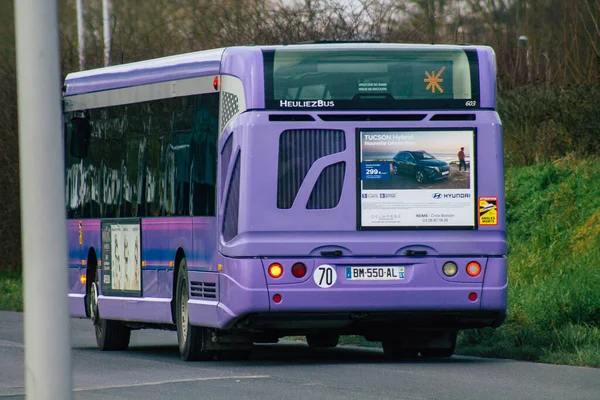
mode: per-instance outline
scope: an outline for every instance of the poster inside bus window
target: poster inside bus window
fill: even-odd
[[[141,232],[139,219],[122,219],[118,220],[102,220],[102,292],[106,295],[120,295],[141,296]]]
[[[473,129],[451,130],[447,129],[433,130],[381,130],[364,129],[358,131],[359,213],[359,229],[396,228],[460,228],[471,229],[475,228],[475,205],[476,201],[475,186],[475,133]]]

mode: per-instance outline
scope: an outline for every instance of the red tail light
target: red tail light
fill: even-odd
[[[305,276],[307,271],[305,264],[298,262],[299,263],[295,263],[292,267],[292,275],[297,278],[301,278]]]
[[[467,274],[471,276],[471,277],[475,277],[479,275],[481,272],[481,267],[479,263],[475,261],[473,261],[467,264],[466,270]]]
[[[282,300],[282,296],[279,294],[274,294],[273,297],[273,301],[276,303],[280,303]]]
[[[213,86],[215,90],[219,90],[220,86],[220,81],[219,76],[215,76],[213,82]]]
[[[478,297],[476,293],[472,292],[471,292],[468,297],[470,301],[476,301]]]

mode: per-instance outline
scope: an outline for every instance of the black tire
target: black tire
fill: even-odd
[[[417,172],[415,174],[415,180],[419,183],[424,183],[427,179],[424,171],[422,170],[417,170]]]
[[[307,335],[306,338],[309,347],[314,348],[329,348],[336,347],[339,342],[339,335],[335,334],[315,334],[311,335]]]
[[[90,316],[94,324],[96,340],[99,348],[103,351],[118,351],[127,350],[130,341],[131,329],[119,321],[103,319],[99,312],[97,299],[99,294],[98,281],[98,271],[95,279],[91,284],[88,292]]]
[[[398,360],[416,358],[418,355],[418,350],[410,348],[404,348],[401,342],[397,341],[390,340],[386,340],[382,342],[385,357],[389,360]]]
[[[432,348],[422,349],[420,352],[422,357],[431,358],[446,358],[451,357],[454,353],[456,344],[457,336],[456,332],[450,334],[450,346],[445,348]]]
[[[124,325],[119,321],[102,319],[100,318],[98,322],[95,326],[97,345],[103,351],[120,351],[127,350],[130,341],[131,329]]]
[[[215,356],[215,351],[207,350],[205,345],[206,341],[211,339],[208,337],[209,331],[205,328],[190,325],[189,323],[187,302],[189,298],[189,289],[188,280],[187,261],[183,257],[179,265],[176,289],[176,319],[178,343],[181,357],[184,361],[201,361],[212,360]]]

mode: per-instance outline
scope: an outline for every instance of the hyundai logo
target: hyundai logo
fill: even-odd
[[[436,193],[432,194],[432,197],[435,199],[439,199],[443,196],[442,195],[441,193]]]

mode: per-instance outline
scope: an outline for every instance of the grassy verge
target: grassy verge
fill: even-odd
[[[509,317],[500,329],[488,329],[464,332],[459,339],[459,352],[465,354],[531,360],[554,363],[600,367],[600,195],[600,158],[584,158],[568,157],[556,161],[543,163],[530,167],[511,168],[507,171],[506,192],[509,253]]]
[[[22,280],[20,272],[9,270],[0,270],[0,310],[7,311],[22,311],[23,309]]]

